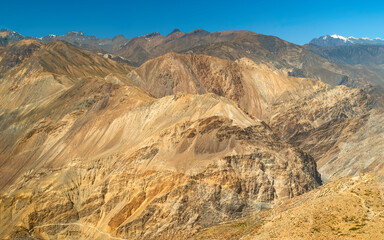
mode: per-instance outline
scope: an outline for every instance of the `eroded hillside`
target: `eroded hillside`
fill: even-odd
[[[3,79],[7,85],[11,80],[23,83],[23,97],[38,97],[33,101],[23,104],[4,101],[1,126],[1,177],[2,191],[0,207],[2,212],[1,221],[7,223],[1,227],[1,237],[66,238],[85,238],[101,239],[117,237],[132,239],[165,237],[180,233],[191,234],[199,229],[225,220],[237,218],[247,212],[272,206],[275,202],[302,194],[319,186],[321,182],[315,162],[311,156],[279,140],[264,121],[251,118],[230,100],[213,94],[195,95],[174,95],[156,99],[124,76],[125,66],[78,49],[79,54],[92,57],[92,64],[87,64],[82,74],[74,70],[82,67],[81,63],[64,62],[62,67],[55,68],[58,57],[44,65],[39,61],[41,54],[50,54],[51,46],[61,56],[59,49],[68,48],[64,54],[70,54],[73,46],[54,42],[44,45],[8,71],[23,72],[17,77]],[[60,88],[49,88],[56,92],[43,98],[32,88],[42,75],[52,75],[51,80],[68,79],[68,83]],[[14,95],[19,88],[9,89],[4,99]],[[89,67],[97,70],[89,72]],[[104,68],[107,63],[113,65]]]

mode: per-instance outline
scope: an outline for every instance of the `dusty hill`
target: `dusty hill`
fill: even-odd
[[[323,175],[323,178],[330,179],[336,179],[345,176],[358,175],[359,173],[372,172],[377,172],[383,170],[384,146],[384,142],[383,113],[378,113],[374,111],[368,116],[361,117],[365,124],[358,128],[358,131],[352,131],[353,134],[347,138],[338,140],[338,150],[336,155],[329,156],[318,163],[320,166],[319,168]]]
[[[281,139],[301,148],[308,152],[319,162],[319,166],[327,165],[340,151],[343,143],[365,125],[371,110],[374,105],[374,101],[370,95],[359,89],[353,89],[343,86],[333,87],[315,80],[304,78],[287,77],[277,69],[272,73],[270,65],[258,64],[249,59],[244,58],[236,62],[203,55],[183,55],[171,53],[151,60],[129,73],[128,77],[137,83],[156,97],[160,97],[180,93],[202,94],[207,92],[211,92],[233,100],[246,112],[254,117],[264,119]],[[334,172],[349,171],[344,164],[338,164],[334,163],[329,166]],[[364,167],[356,167],[357,171],[363,171]],[[346,174],[335,174],[334,179]],[[324,177],[330,175],[324,169]],[[348,175],[354,175],[356,171],[350,171]],[[376,158],[381,156],[378,152]]]
[[[363,175],[357,177],[349,178],[336,181],[325,186],[276,209],[271,218],[265,225],[245,239],[342,239],[382,239],[384,235],[383,229],[384,225],[384,220],[383,209],[384,205],[383,196],[383,176]]]
[[[287,240],[296,239],[315,240],[319,239],[323,240],[336,239],[350,240],[359,239],[372,239],[376,240],[383,239],[384,235],[383,227],[384,225],[383,205],[384,207],[383,190],[383,176],[380,174],[367,174],[348,178],[344,178],[325,185],[309,193],[288,201],[273,209],[250,213],[249,216],[204,229],[193,235],[190,239],[216,239],[220,240],[239,239],[251,240],[278,239]]]
[[[170,53],[155,59],[150,60],[138,68],[129,73],[128,78],[137,83],[156,97],[160,97],[180,93],[202,94],[210,92],[223,96],[234,101],[244,110],[250,114],[258,118],[268,118],[270,114],[272,105],[282,102],[302,98],[326,86],[317,80],[289,77],[285,76],[278,71],[274,72],[270,71],[270,67],[261,64],[257,64],[250,60],[244,58],[237,62],[204,55],[185,55]]]
[[[75,84],[78,79],[90,77],[104,77],[111,73],[116,74],[127,74],[132,68],[125,64],[121,64],[99,56],[91,52],[79,49],[67,43],[58,41],[46,44],[32,40],[24,40],[8,46],[0,50],[0,79],[1,83],[0,88],[1,97],[0,106],[3,108],[13,107],[35,103],[44,99]]]
[[[344,70],[299,47],[276,38],[243,31],[235,32],[208,33],[200,30],[187,34],[176,30],[166,37],[156,34],[147,35],[130,42],[134,48],[147,50],[151,55],[145,56],[139,51],[137,57],[151,58],[164,52],[201,44],[186,55],[169,53],[146,62],[136,69],[105,57],[60,41],[45,43],[29,40],[8,45],[0,49],[0,222],[0,238],[71,239],[172,239],[217,237],[228,227],[224,236],[258,238],[285,237],[285,226],[291,226],[289,235],[305,238],[309,236],[332,237],[336,235],[354,237],[349,231],[361,231],[355,237],[368,235],[381,225],[379,191],[370,196],[367,191],[352,195],[363,188],[373,192],[376,179],[370,175],[360,178],[344,179],[312,192],[322,184],[316,161],[327,180],[381,169],[382,113],[372,109],[375,101],[363,90],[340,86],[335,87],[307,77],[312,76],[335,85],[349,81],[343,74]],[[194,55],[195,50],[219,56]],[[327,215],[329,208],[335,209],[335,214]],[[346,220],[335,215],[339,210]],[[275,210],[264,210],[276,206],[281,206]],[[244,218],[248,219],[245,225],[240,220]],[[351,150],[361,152],[355,156]],[[275,213],[285,217],[277,219]],[[290,215],[297,216],[291,222]]]
[[[269,68],[270,71],[277,71],[283,75],[316,79],[333,86],[344,85],[355,88],[361,87],[375,98],[380,107],[384,106],[383,93],[382,67],[378,65],[372,66],[366,66],[358,65],[354,66],[346,65],[338,65],[330,59],[323,58],[317,54],[312,52],[305,47],[293,44],[273,36],[268,36],[247,31],[227,31],[211,33],[199,30],[188,33],[184,33],[177,31],[167,36],[163,36],[157,33],[145,35],[131,40],[115,53],[126,58],[133,64],[138,66],[150,59],[172,52],[195,55],[207,55],[217,57],[223,59],[235,61],[245,58],[252,60],[257,64],[261,64]]]
[[[3,165],[1,170],[9,179],[10,169],[18,169],[13,178],[14,185],[7,185],[6,195],[2,195],[1,206],[5,222],[10,223],[1,228],[6,237],[12,228],[12,236],[30,236],[48,238],[88,237],[104,239],[105,233],[126,238],[149,237],[174,233],[181,230],[188,232],[213,223],[239,216],[248,209],[263,208],[276,200],[295,196],[317,187],[320,181],[313,158],[279,141],[263,123],[252,120],[226,100],[212,95],[168,97],[155,101],[150,98],[143,98],[132,103],[136,90],[124,87],[113,88],[115,95],[95,102],[93,106],[80,112],[72,107],[79,104],[69,104],[65,109],[73,109],[56,121],[50,115],[36,123],[18,143],[8,164]]]
[[[25,77],[21,72],[23,71],[28,73],[33,72],[32,77],[46,72],[59,75],[63,74],[74,78],[90,76],[107,76],[110,72],[123,73],[132,68],[126,65],[120,64],[110,60],[88,51],[82,50],[62,41],[56,41],[49,43],[44,43],[33,40],[23,40],[5,47],[0,51],[0,63],[2,78],[9,77]]]
[[[18,52],[21,57],[5,61],[10,55],[3,51],[2,63],[5,67],[3,73],[0,124],[0,178],[1,190],[0,203],[1,219],[0,238],[34,238],[47,239],[90,238],[94,239],[117,238],[131,239],[168,237],[177,234],[191,234],[197,230],[225,220],[234,219],[253,209],[268,208],[278,201],[305,193],[319,186],[321,182],[313,157],[279,140],[264,122],[250,117],[235,105],[232,101],[214,94],[194,95],[174,95],[156,99],[139,86],[124,76],[129,67],[61,42],[45,44],[24,41],[6,47],[4,51]]]
[[[173,32],[166,36],[161,35],[158,33],[152,33],[142,36],[134,38],[130,40],[126,43],[121,46],[115,53],[128,59],[133,62],[138,66],[148,60],[165,54],[169,52],[178,52],[187,49],[200,43],[204,37],[208,36],[209,32],[199,29],[193,31],[189,33],[184,33],[179,31],[176,28]]]

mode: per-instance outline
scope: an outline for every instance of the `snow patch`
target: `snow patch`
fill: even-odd
[[[331,35],[332,38],[339,39],[343,40],[345,42],[349,41],[348,40],[348,38],[335,34]]]

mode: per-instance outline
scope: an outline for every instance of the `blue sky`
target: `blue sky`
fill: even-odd
[[[294,43],[303,44],[316,37],[328,34],[337,34],[346,36],[365,37],[384,37],[384,1],[341,1],[333,0],[313,1],[309,0],[305,1],[298,0],[286,1],[273,0],[265,1],[224,0],[166,1],[139,0],[135,1],[119,1],[115,0],[103,1],[96,0],[92,1],[54,0],[48,1],[0,0],[0,28],[8,28],[27,36],[42,36],[50,34],[64,34],[70,31],[81,31],[88,35],[94,35],[100,37],[112,37],[121,33],[128,38],[152,32],[159,32],[165,36],[175,28],[185,32],[200,28],[212,32],[226,30],[249,30],[263,34],[274,35]]]

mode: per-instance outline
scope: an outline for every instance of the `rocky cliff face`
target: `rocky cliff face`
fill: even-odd
[[[384,203],[383,198],[383,174],[366,174],[358,176],[340,179],[301,196],[287,201],[273,209],[250,213],[247,217],[240,218],[234,221],[230,221],[204,229],[193,235],[190,239],[217,239],[221,240],[234,239],[323,239],[382,239],[384,235],[382,228],[384,223],[382,207]]]
[[[322,173],[324,178],[329,179],[336,179],[340,177],[355,175],[367,172],[377,172],[382,171],[383,167],[384,132],[383,123],[383,113],[379,113],[375,111],[368,116],[364,116],[362,119],[365,123],[357,131],[353,131],[351,136],[349,138],[345,139],[338,144],[339,151],[325,162],[318,164],[321,165],[319,169]]]
[[[346,141],[365,125],[373,105],[373,100],[368,94],[361,90],[348,88],[343,86],[321,90],[306,98],[279,105],[274,106],[275,115],[272,116],[269,123],[272,129],[284,140],[303,149],[314,157],[318,163],[319,169],[324,170],[323,176],[326,180],[330,174],[321,166],[330,164],[333,170],[329,171],[348,171],[349,168],[342,164],[332,164],[332,160],[340,151],[344,142]],[[335,174],[334,178],[345,176]]]

